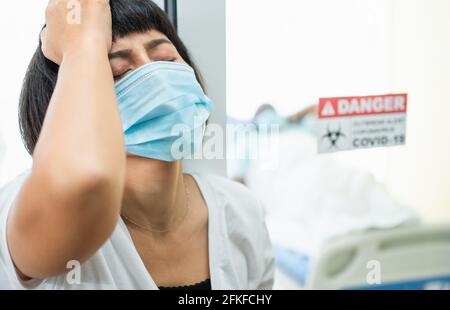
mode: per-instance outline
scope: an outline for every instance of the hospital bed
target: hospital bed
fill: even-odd
[[[450,224],[446,227],[424,226],[414,209],[403,205],[392,196],[384,184],[379,182],[367,169],[361,169],[348,164],[348,159],[335,156],[317,156],[317,139],[307,127],[315,128],[312,124],[301,128],[287,128],[279,135],[261,137],[269,143],[273,142],[278,150],[278,162],[275,169],[269,169],[263,157],[241,162],[229,162],[230,175],[235,175],[245,179],[247,185],[266,209],[266,223],[273,243],[277,264],[274,289],[429,289],[450,288]],[[237,139],[231,145],[240,150],[245,143]]]
[[[374,290],[401,290],[405,289],[420,290],[431,290],[450,289],[450,226],[410,226],[386,230],[368,231],[364,233],[352,234],[332,240],[326,243],[315,261],[300,254],[285,249],[281,249],[275,246],[275,251],[277,258],[276,289]]]

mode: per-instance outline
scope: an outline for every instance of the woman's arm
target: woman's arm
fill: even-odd
[[[288,117],[288,120],[291,122],[298,122],[303,119],[303,118],[309,114],[313,113],[316,114],[317,110],[317,105],[312,105],[308,107]]]
[[[45,278],[67,272],[66,265],[71,260],[85,261],[93,255],[111,235],[117,223],[120,211],[124,183],[125,165],[125,152],[122,129],[114,91],[114,82],[107,54],[111,45],[111,20],[109,0],[81,0],[81,25],[71,25],[67,23],[67,0],[50,0],[47,12],[47,27],[43,37],[43,52],[50,59],[60,64],[58,81],[50,103],[41,134],[33,156],[32,172],[20,191],[9,217],[7,228],[8,242],[11,256],[20,273],[33,278]]]

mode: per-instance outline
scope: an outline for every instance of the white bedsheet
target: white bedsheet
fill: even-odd
[[[314,257],[322,245],[326,240],[352,232],[374,228],[375,229],[391,228],[415,219],[415,214],[402,206],[392,198],[382,184],[377,183],[371,174],[345,165],[336,160],[331,156],[318,156],[316,150],[316,142],[313,137],[298,130],[292,130],[281,134],[278,143],[280,148],[279,159],[279,164],[276,169],[268,170],[263,168],[264,162],[257,160],[252,160],[246,179],[251,190],[260,198],[267,210],[267,217],[268,226],[273,242],[310,256]]]

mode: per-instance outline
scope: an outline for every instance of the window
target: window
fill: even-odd
[[[228,46],[227,56],[228,86],[228,114],[234,118],[245,119],[251,118],[262,103],[273,104],[281,114],[288,115],[318,102],[319,97],[329,97],[376,94],[391,92],[392,47],[393,17],[391,0],[265,0],[227,0]],[[342,159],[372,171],[380,179],[384,179],[386,150],[376,150],[349,152],[338,154]]]

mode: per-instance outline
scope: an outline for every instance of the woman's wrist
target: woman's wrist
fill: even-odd
[[[106,58],[108,57],[109,47],[106,39],[99,36],[90,35],[90,36],[84,38],[78,42],[73,44],[62,53],[62,62],[67,59],[74,58],[78,61],[84,58],[104,56]]]

